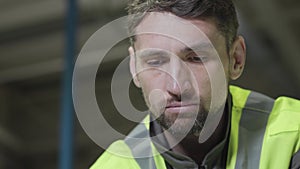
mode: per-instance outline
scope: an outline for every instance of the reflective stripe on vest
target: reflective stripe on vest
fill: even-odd
[[[251,92],[242,111],[242,114],[240,119],[238,137],[238,149],[236,162],[235,169],[258,169],[260,164],[260,156],[262,148],[263,141],[268,120],[269,115],[272,110],[274,103],[273,99],[256,92]]]
[[[144,123],[140,123],[126,138],[124,141],[128,145],[132,152],[132,154],[136,161],[139,165],[141,169],[156,169],[156,165],[154,160],[151,146],[151,139],[148,130],[145,125]]]

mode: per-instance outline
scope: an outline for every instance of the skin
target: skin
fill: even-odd
[[[245,46],[244,39],[240,36],[236,38],[229,51],[226,50],[226,44],[225,39],[217,29],[214,20],[209,18],[195,19],[186,19],[177,17],[170,13],[165,12],[163,13],[149,13],[136,28],[136,40],[134,46],[129,48],[130,58],[130,69],[135,85],[141,88],[143,92],[144,98],[149,109],[161,126],[166,130],[165,135],[170,144],[177,143],[172,150],[187,155],[200,164],[209,150],[219,142],[224,137],[226,122],[226,115],[223,115],[216,129],[210,138],[204,143],[199,143],[198,138],[207,117],[209,113],[216,112],[222,112],[227,99],[228,81],[237,79],[242,73],[245,62]],[[212,88],[218,99],[212,102]],[[153,32],[144,34],[146,32]]]

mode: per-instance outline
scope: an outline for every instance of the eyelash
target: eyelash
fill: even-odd
[[[188,57],[187,60],[191,62],[198,63],[202,63],[206,61],[207,61],[207,57],[203,56],[190,56],[192,57]]]
[[[158,59],[150,59],[152,60],[148,60],[146,61],[147,65],[152,66],[154,67],[159,66],[163,63],[163,61]]]

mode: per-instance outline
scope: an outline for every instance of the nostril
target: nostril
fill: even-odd
[[[171,96],[174,101],[181,101],[181,100],[182,96],[181,98],[182,94],[179,92],[180,93],[176,93],[168,91],[169,95]]]

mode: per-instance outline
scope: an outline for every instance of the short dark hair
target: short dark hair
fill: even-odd
[[[231,46],[237,35],[237,30],[239,25],[237,18],[236,10],[232,0],[129,0],[127,9],[130,16],[128,25],[129,33],[134,36],[135,29],[145,16],[146,12],[170,12],[179,17],[191,19],[194,18],[211,18],[215,20],[217,28],[225,38],[226,42],[227,50]],[[135,40],[134,37],[131,38],[132,46]]]

